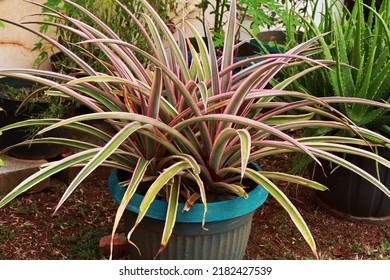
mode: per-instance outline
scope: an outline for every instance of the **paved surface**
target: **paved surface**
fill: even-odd
[[[2,159],[4,163],[4,166],[0,167],[0,198],[3,197],[16,187],[17,185],[29,176],[38,171],[41,165],[48,162],[45,160],[29,160],[19,159],[4,155],[0,155],[0,159]],[[50,183],[50,179],[46,179],[31,189],[29,192],[38,192],[49,187]]]

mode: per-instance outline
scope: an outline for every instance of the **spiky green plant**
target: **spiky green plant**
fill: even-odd
[[[389,105],[377,102],[339,97],[320,99],[307,94],[283,90],[286,84],[298,77],[291,77],[270,88],[269,82],[281,69],[292,63],[313,63],[312,71],[325,65],[305,55],[321,36],[312,39],[297,46],[284,54],[266,55],[260,58],[251,58],[233,64],[234,42],[236,27],[236,0],[231,2],[222,58],[218,59],[210,32],[206,29],[208,46],[192,26],[199,48],[198,54],[183,32],[179,30],[177,38],[173,36],[165,23],[145,0],[143,17],[147,27],[136,21],[136,17],[118,2],[131,19],[135,20],[150,43],[153,54],[146,53],[131,42],[121,40],[110,28],[91,13],[73,2],[66,0],[100,26],[101,31],[65,15],[49,9],[53,13],[72,23],[75,27],[73,31],[85,39],[84,44],[92,44],[102,52],[110,63],[108,74],[99,73],[73,52],[46,35],[29,28],[27,23],[8,22],[34,32],[50,42],[72,59],[85,73],[84,77],[78,78],[54,72],[29,69],[1,69],[0,75],[19,77],[38,82],[50,87],[49,94],[61,94],[82,103],[95,112],[66,119],[40,119],[27,121],[1,128],[0,132],[20,126],[39,125],[46,126],[40,133],[59,127],[79,130],[97,137],[105,144],[101,145],[73,139],[41,138],[24,144],[47,142],[65,144],[82,150],[59,161],[51,162],[21,183],[9,194],[0,201],[0,208],[42,180],[66,168],[73,166],[84,166],[80,172],[67,188],[57,206],[55,212],[87,176],[99,166],[104,165],[131,172],[133,176],[126,185],[126,191],[117,213],[113,230],[115,232],[126,205],[144,180],[151,183],[140,206],[140,211],[133,229],[141,222],[147,210],[158,194],[169,194],[165,197],[169,204],[160,251],[167,245],[174,225],[179,199],[171,199],[180,196],[184,201],[196,195],[207,213],[207,196],[223,186],[227,191],[245,197],[246,192],[241,183],[243,177],[263,186],[286,210],[316,256],[316,244],[303,218],[285,194],[278,187],[274,181],[286,181],[325,191],[325,186],[302,177],[268,170],[256,171],[247,166],[249,162],[261,163],[265,158],[280,154],[303,153],[317,161],[321,159],[332,161],[356,172],[390,196],[390,191],[376,179],[363,170],[330,152],[342,151],[376,159],[380,163],[390,167],[390,162],[370,152],[351,147],[350,143],[368,144],[364,140],[345,137],[325,137],[299,138],[296,131],[309,127],[327,127],[350,130],[362,135],[367,135],[388,146],[390,140],[374,132],[349,124],[347,119],[331,107],[331,103],[366,103],[389,109]],[[117,132],[112,135],[85,123],[91,120],[105,120]],[[275,102],[275,97],[295,97],[295,102]],[[233,75],[233,70],[251,62],[252,66]],[[135,54],[142,55],[148,64],[142,65]],[[187,57],[189,48],[193,57],[190,63]],[[320,115],[323,120],[315,120],[314,115]]]
[[[371,6],[364,4],[362,0],[356,0],[351,11],[344,6],[340,5],[340,1],[333,0],[330,4],[326,1],[320,23],[308,22],[305,27],[307,37],[328,33],[328,35],[318,40],[323,50],[321,57],[327,60],[335,60],[336,64],[332,67],[333,71],[323,71],[313,72],[308,76],[295,83],[295,87],[317,96],[332,96],[364,98],[370,100],[390,103],[390,0],[383,0],[380,7],[375,6],[376,1],[372,1]],[[371,129],[389,135],[390,131],[389,121],[390,117],[388,110],[365,104],[340,104],[337,108],[342,111],[345,115],[357,125]],[[316,79],[316,83],[311,82]]]

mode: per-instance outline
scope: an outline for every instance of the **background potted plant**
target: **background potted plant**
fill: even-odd
[[[50,31],[56,35],[58,41],[67,48],[75,52],[79,53],[80,57],[98,71],[105,73],[111,71],[109,61],[108,64],[103,63],[105,58],[104,54],[97,48],[92,45],[83,45],[77,44],[84,39],[70,29],[74,27],[70,22],[63,18],[52,14],[44,17],[44,22],[40,23],[40,30],[46,33]],[[88,0],[78,0],[73,2],[75,2],[101,18],[105,24],[110,24],[110,27],[116,35],[131,42],[137,42],[137,45],[142,49],[150,52],[150,46],[146,39],[138,29],[134,21],[129,21],[125,12],[113,1],[100,0],[96,1]],[[60,51],[50,56],[50,55],[47,51],[43,50],[34,63],[39,65],[49,57],[54,71],[83,75],[83,69],[78,68],[76,64]],[[99,25],[78,9],[63,1],[49,0],[44,3],[45,6],[56,10],[65,15],[70,15],[74,18],[99,29]],[[154,8],[164,21],[169,22],[169,13],[175,4],[175,0],[165,0],[161,1],[151,0],[149,2]],[[141,11],[141,2],[137,0],[126,0],[121,2],[133,13],[139,18],[138,12]],[[39,49],[44,45],[42,40],[35,45],[35,49]],[[47,12],[47,8],[42,8],[43,13]],[[55,28],[48,28],[50,26]],[[51,22],[51,24],[46,23]]]
[[[309,36],[330,32],[319,41],[324,52],[317,54],[320,59],[329,60],[334,59],[336,63],[333,67],[333,71],[321,71],[312,72],[293,83],[291,88],[301,90],[314,95],[322,97],[340,96],[352,98],[365,98],[369,100],[390,102],[390,56],[389,52],[390,34],[390,1],[384,0],[380,8],[375,7],[377,1],[373,1],[370,7],[360,1],[356,1],[350,12],[345,6],[339,6],[338,0],[324,5],[324,15],[319,23],[309,22],[305,29]],[[334,165],[326,165],[327,170],[326,177],[319,169],[315,174],[316,180],[320,180],[330,188],[330,192],[318,193],[320,200],[327,209],[339,216],[357,221],[372,223],[390,223],[390,199],[379,192],[370,184],[344,169]],[[365,104],[338,104],[337,108],[357,125],[373,130],[387,137],[389,136],[389,110],[379,108]],[[389,169],[378,165],[372,160],[359,158],[345,154],[346,158],[378,178],[390,189],[390,183],[388,177]],[[341,135],[346,131],[316,129],[306,132],[313,134]],[[384,148],[378,148],[374,151],[386,158],[390,156],[388,146]],[[288,73],[305,71],[301,68],[292,68]],[[355,135],[349,131],[349,135]]]
[[[246,11],[248,16],[251,20],[251,26],[245,29],[252,37],[258,39],[257,43],[261,46],[263,53],[279,53],[293,47],[302,41],[303,33],[303,28],[302,19],[306,19],[315,16],[317,8],[317,4],[313,3],[315,1],[305,0],[295,0],[276,2],[270,7],[265,6],[265,12],[259,12],[264,10],[264,3],[251,0],[244,0],[248,8]],[[269,15],[269,19],[260,14],[265,13]]]
[[[390,196],[390,191],[373,176],[328,151],[343,151],[373,158],[383,165],[390,166],[390,162],[374,153],[351,147],[349,143],[367,144],[364,140],[347,137],[323,137],[301,138],[295,131],[308,127],[323,126],[355,131],[387,143],[389,139],[377,133],[349,124],[327,103],[354,102],[347,98],[341,97],[330,98],[327,102],[307,94],[283,90],[286,81],[267,89],[270,80],[284,67],[290,63],[306,61],[322,67],[326,66],[303,55],[319,38],[314,38],[283,54],[267,55],[239,73],[233,74],[232,70],[257,58],[252,58],[232,64],[236,23],[236,6],[233,0],[230,9],[221,61],[217,60],[211,33],[206,28],[207,46],[199,34],[194,30],[200,50],[196,53],[182,31],[176,40],[168,27],[146,0],[142,1],[145,12],[143,16],[148,26],[138,25],[151,44],[153,54],[149,54],[132,43],[117,38],[108,26],[100,22],[103,33],[70,17],[66,18],[77,27],[77,33],[83,36],[86,44],[92,44],[101,49],[116,70],[109,75],[97,72],[73,52],[43,33],[37,33],[61,50],[87,72],[87,76],[77,78],[69,75],[28,69],[0,69],[0,75],[17,76],[42,83],[86,105],[96,112],[61,120],[35,120],[16,124],[0,129],[0,131],[36,123],[49,125],[40,134],[60,126],[80,130],[100,138],[105,143],[101,145],[72,139],[47,139],[48,142],[57,141],[81,148],[81,152],[48,164],[38,172],[27,179],[0,201],[0,208],[45,178],[71,166],[80,165],[84,167],[68,187],[56,208],[56,211],[87,176],[100,165],[107,165],[132,174],[128,177],[123,190],[113,228],[114,233],[126,208],[134,206],[135,193],[143,194],[136,217],[129,234],[130,242],[155,202],[162,200],[167,202],[160,242],[157,246],[159,258],[169,251],[168,241],[174,239],[172,234],[179,222],[177,218],[183,210],[193,213],[197,200],[200,207],[198,230],[204,233],[208,226],[209,200],[213,196],[226,198],[232,195],[244,197],[252,195],[243,185],[246,179],[260,185],[281,204],[288,213],[316,256],[316,246],[308,227],[295,207],[274,182],[280,180],[299,184],[321,190],[327,189],[323,185],[303,177],[284,173],[259,170],[250,166],[252,162],[260,164],[266,157],[289,153],[304,153],[319,162],[318,158],[329,160],[355,171]],[[84,122],[102,118],[117,131],[112,136]],[[296,102],[285,102],[273,101],[276,96],[295,96]],[[65,1],[87,14],[94,22],[99,22],[98,18],[77,4]],[[176,248],[179,254],[176,258],[195,257],[187,254],[191,248]],[[370,101],[359,101],[389,109],[389,104]],[[144,66],[133,53],[141,54],[148,63]],[[190,64],[187,58],[187,44],[194,58]],[[211,251],[218,247],[217,241],[209,243]],[[18,23],[11,23],[33,32],[28,26]],[[315,114],[330,120],[315,120]],[[186,203],[185,209],[179,209],[180,201]],[[215,227],[221,231],[224,227],[222,222]],[[45,77],[57,77],[55,82]],[[128,10],[129,17],[135,19],[134,15]]]
[[[21,121],[33,118],[58,118],[71,113],[70,104],[65,102],[61,97],[45,95],[45,88],[38,84],[27,80],[9,77],[4,77],[0,79],[0,104],[3,108],[0,112],[0,127],[15,123]],[[66,150],[64,145],[44,144],[29,146],[25,145],[21,146],[17,145],[20,141],[26,141],[33,138],[40,128],[31,126],[30,128],[17,129],[5,131],[0,141],[0,148],[9,155],[19,158],[30,159],[49,159],[54,158]],[[51,132],[45,136],[53,136],[62,137],[65,132],[63,129],[58,129]]]

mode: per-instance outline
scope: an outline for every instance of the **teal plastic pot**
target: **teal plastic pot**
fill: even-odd
[[[206,216],[205,230],[202,226],[202,221],[204,209],[202,204],[196,204],[187,212],[182,211],[185,203],[180,203],[177,214],[177,219],[174,230],[166,249],[156,259],[200,260],[213,259],[223,260],[234,259],[243,259],[250,234],[251,224],[254,211],[264,203],[268,196],[268,192],[262,186],[258,186],[248,193],[248,199],[238,198],[225,201],[208,203],[208,210]],[[131,239],[140,249],[141,256],[134,247],[130,245],[130,259],[153,259],[159,249],[166,215],[167,203],[156,199],[152,204],[141,224],[136,227]],[[125,230],[129,231],[134,225],[143,196],[136,193],[127,206],[124,216]],[[118,170],[113,170],[109,179],[109,191],[116,202],[120,203],[126,189],[119,186]]]

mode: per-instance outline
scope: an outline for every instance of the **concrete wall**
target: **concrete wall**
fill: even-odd
[[[32,51],[36,42],[38,42],[40,38],[33,34],[18,27],[6,24],[5,28],[0,28],[0,68],[18,67],[29,68],[33,67],[33,62],[40,53],[37,51]],[[22,0],[0,0],[0,18],[8,19],[14,21],[20,22],[24,20],[30,20],[33,18],[25,16],[40,12],[40,8],[29,3],[27,3]],[[36,0],[36,2],[44,3],[47,0]],[[41,68],[46,68],[49,66],[44,64]],[[33,27],[39,29],[38,25]]]

